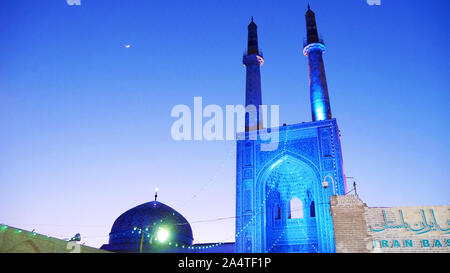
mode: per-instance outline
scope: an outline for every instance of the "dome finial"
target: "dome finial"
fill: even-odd
[[[158,195],[157,194],[159,189],[156,187],[155,190],[155,194],[154,198],[155,196],[155,201],[157,201],[157,197]]]

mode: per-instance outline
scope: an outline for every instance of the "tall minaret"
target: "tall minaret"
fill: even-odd
[[[257,112],[252,115],[246,114],[245,129],[247,131],[262,129],[262,120],[259,116],[259,107],[262,103],[261,85],[260,68],[264,61],[262,54],[258,48],[257,25],[253,21],[253,16],[249,25],[248,26],[248,44],[247,51],[243,57],[243,62],[246,67],[246,101],[245,103],[246,107],[250,105],[254,105]]]
[[[320,39],[319,39],[315,17],[315,15],[308,4],[308,9],[305,15],[306,20],[307,40],[304,45],[303,54],[308,57],[309,71],[310,93],[312,116],[313,121],[318,121],[332,118],[327,85],[324,64],[322,54],[325,50],[324,42]]]

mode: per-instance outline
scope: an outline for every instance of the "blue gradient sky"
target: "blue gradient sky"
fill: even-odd
[[[244,104],[245,72],[242,62],[250,16],[254,16],[259,30],[259,41],[266,61],[262,69],[263,103],[280,105],[280,122],[290,124],[310,120],[307,60],[300,52],[305,32],[304,15],[308,1],[210,1],[82,0],[82,6],[68,6],[64,0],[2,0],[0,12],[0,222],[66,239],[79,231],[87,245],[98,247],[105,243],[113,221],[127,209],[153,199],[154,187],[160,187],[160,200],[176,209],[192,222],[235,215],[235,144],[231,141],[200,142],[172,141],[170,128],[175,119],[170,117],[171,108],[177,104],[193,105],[193,96],[202,96],[205,104]],[[340,126],[346,176],[355,176],[360,196],[369,206],[422,205],[450,204],[449,175],[449,128],[450,71],[449,1],[382,0],[381,6],[368,6],[364,0],[321,1],[310,0],[312,8],[316,13],[319,31],[328,46],[324,57],[333,115]],[[233,241],[234,219],[203,223],[192,223],[195,242]]]

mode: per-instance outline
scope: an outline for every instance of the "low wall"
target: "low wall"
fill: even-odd
[[[331,211],[333,218],[333,224],[335,235],[336,252],[340,253],[365,252],[450,252],[450,206],[428,206],[406,207],[369,207],[364,203],[355,195],[347,195],[345,196],[333,196],[331,199]]]
[[[29,231],[24,230],[5,225],[0,225],[0,253],[109,253],[106,251],[87,246],[81,245],[76,242],[70,242]]]

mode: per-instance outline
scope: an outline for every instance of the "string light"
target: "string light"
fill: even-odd
[[[269,248],[264,252],[271,252],[273,248],[277,245],[280,240],[284,235],[287,229],[283,229],[283,230]],[[284,142],[283,149],[281,153],[281,158],[282,158],[287,155],[286,154],[287,141],[289,137],[289,131],[287,127],[285,130],[285,137]],[[279,174],[281,164],[279,164],[276,169],[272,171],[271,177],[275,176],[278,177],[280,173]],[[279,181],[277,179],[276,183],[269,184],[272,181],[268,181],[268,187],[273,186],[271,187],[276,188]],[[299,229],[301,230],[308,241],[312,241],[304,229]],[[296,218],[296,222],[298,226],[302,226],[299,218]],[[312,246],[315,252],[319,253],[313,242]],[[291,210],[291,212],[294,211],[303,210],[303,207],[299,209]],[[290,175],[294,175],[293,171],[288,172]],[[265,205],[266,200],[264,200],[263,204]],[[292,191],[291,194],[293,193]]]
[[[219,172],[220,171],[217,171],[212,178],[211,177],[208,181],[199,192],[203,191],[215,181]],[[192,223],[208,222],[212,222],[221,220],[226,219],[230,219],[235,218],[237,217],[226,217],[224,218],[218,218],[198,221]],[[223,167],[228,160],[228,159],[233,153],[233,149],[229,149],[228,154],[228,156],[223,158],[223,162],[222,163],[219,167],[219,169],[223,168]],[[140,234],[145,231],[141,230],[143,229],[139,229],[135,226],[131,232],[133,235],[135,231],[139,234]],[[194,194],[188,201],[187,199],[185,203],[187,203],[198,196],[198,192],[197,194]],[[216,246],[222,245],[224,243],[220,243],[216,244],[207,246],[209,248]],[[105,236],[83,236],[86,237],[108,237],[108,235],[103,235]],[[184,223],[177,223],[174,225],[185,225],[190,223],[186,222]],[[4,225],[3,224],[2,229],[2,230],[6,230],[8,226]],[[162,219],[158,222],[162,223],[166,219]],[[160,190],[157,188],[154,189],[157,193]],[[112,234],[111,236],[119,236],[119,234]],[[181,245],[182,249],[183,248],[187,247],[185,245]],[[147,234],[147,238],[151,238],[149,234]],[[44,235],[48,238],[50,238],[50,235]],[[191,247],[191,249],[198,249],[195,247]],[[175,213],[173,211],[172,216],[175,216]],[[148,227],[144,230],[148,232]],[[124,233],[119,233],[123,235],[127,232],[122,232]],[[60,225],[53,225],[56,226],[62,226]],[[153,223],[154,226],[157,223]],[[22,231],[18,231],[19,234]],[[69,225],[72,226],[76,226],[74,225]],[[172,244],[172,242],[168,243]],[[167,218],[168,216],[164,217]]]
[[[190,246],[182,244],[175,243],[174,246],[183,248],[192,249],[208,249],[220,246],[224,244],[226,240],[232,237],[238,237],[252,224],[253,224],[257,216],[269,212],[261,211],[261,210],[266,204],[268,198],[272,191],[271,187],[267,192],[267,193],[260,206],[256,209],[251,218],[240,230],[233,235],[222,241],[221,242],[208,245],[198,246]],[[232,217],[227,217],[210,219],[191,222],[191,223],[211,222],[223,220],[228,219],[236,219],[244,216],[230,216]],[[335,154],[334,147],[335,149],[334,137],[332,129],[330,125],[331,131],[331,142],[333,158],[333,166],[336,174]],[[288,130],[286,130],[285,135],[284,144],[282,154],[284,157],[286,154],[286,145],[288,138]],[[269,252],[277,244],[285,232],[283,231],[272,246],[269,248]],[[140,235],[144,230],[134,227],[132,233],[137,230]],[[174,223],[174,225],[184,225],[189,224],[187,221],[182,223]],[[276,166],[278,167],[274,171],[274,173],[280,173],[280,166]],[[2,225],[1,228],[3,230],[7,229],[7,225]],[[335,183],[336,193],[338,190],[338,183]],[[314,243],[312,245],[316,252],[318,252]],[[211,183],[215,179],[210,179],[207,185]],[[149,231],[149,227],[145,227],[145,232]],[[305,231],[302,229],[308,239],[310,239],[307,235]],[[150,238],[150,234],[147,234],[146,238]],[[191,199],[198,197],[195,194]],[[168,242],[169,246],[173,244],[172,242]],[[164,219],[160,219],[160,223],[162,223]],[[174,211],[171,216],[175,216]],[[33,237],[37,234],[33,232]],[[159,189],[155,188],[155,192]],[[154,221],[153,225],[157,224]],[[22,232],[19,229],[18,233]],[[298,224],[300,225],[299,221],[297,220]],[[109,235],[107,235],[100,237],[105,237]],[[51,237],[48,234],[47,237]],[[91,235],[86,237],[92,237]]]
[[[215,174],[208,182],[200,191],[200,192],[207,188],[211,182],[213,182],[217,176],[218,172],[215,172]],[[215,218],[217,219],[198,221],[199,222],[209,222],[221,220],[226,219],[237,218],[235,217],[229,217],[225,218]],[[135,230],[139,231],[139,234],[144,231],[138,227],[134,227],[132,233],[133,234]],[[213,244],[208,246],[204,246],[203,249],[206,247],[209,248],[216,246],[222,245],[224,243],[219,243],[221,244]],[[175,223],[172,225],[187,225],[190,223],[188,222],[185,222],[181,223]],[[198,196],[198,194],[194,194],[190,199],[185,202],[186,203]],[[167,219],[168,215],[167,214],[164,218],[159,221],[161,223]],[[227,158],[224,158],[224,161],[220,166],[221,169],[224,165]],[[229,156],[231,156],[233,149],[230,149],[228,155]],[[198,248],[191,246],[191,249],[198,249]],[[172,216],[175,216],[175,213],[173,211]],[[158,188],[155,188],[156,193],[158,190]],[[148,231],[148,226],[146,229],[147,233]],[[157,224],[154,221],[153,225]],[[181,206],[185,208],[185,205]],[[170,246],[172,242],[169,242]],[[184,248],[184,244],[182,247]],[[247,223],[246,228],[248,225]],[[232,236],[233,237],[237,235]],[[157,240],[156,237],[155,240]],[[194,223],[196,222],[191,222]]]

